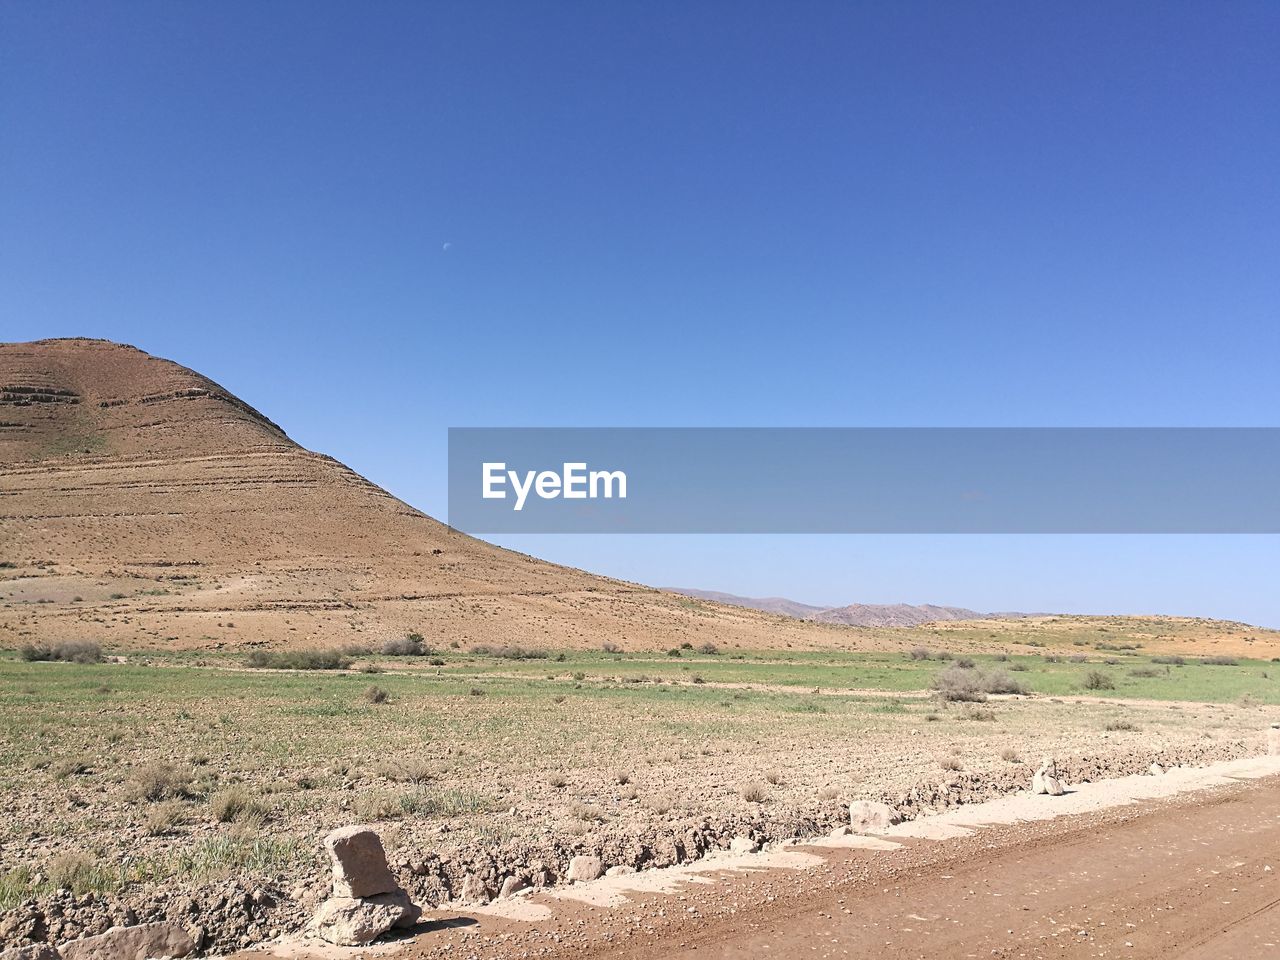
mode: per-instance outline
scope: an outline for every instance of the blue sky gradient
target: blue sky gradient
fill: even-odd
[[[6,3],[0,17],[0,338],[94,335],[127,342],[195,367],[261,408],[302,444],[332,454],[429,513],[445,514],[445,428],[482,425],[905,426],[1276,426],[1280,345],[1280,8],[1273,4],[764,3],[139,3]],[[532,537],[500,541],[548,558],[628,578],[822,602],[941,602],[988,609],[1203,613],[1280,626],[1276,537]]]

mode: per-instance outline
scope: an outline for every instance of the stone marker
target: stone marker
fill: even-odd
[[[852,802],[849,807],[851,830],[856,833],[872,833],[881,831],[898,822],[899,818],[895,810],[887,804],[873,801],[862,800]]]
[[[1065,790],[1057,774],[1055,760],[1045,757],[1032,779],[1031,792],[1038,795],[1043,794],[1055,796],[1060,796],[1064,794]]]
[[[587,855],[580,855],[574,857],[570,862],[566,877],[570,881],[580,881],[584,882],[594,880],[601,876],[604,872],[603,864],[599,857]]]
[[[399,886],[389,868],[380,839],[372,829],[364,826],[352,826],[332,831],[323,842],[331,857],[333,872],[333,895],[320,905],[309,926],[310,930],[328,942],[336,945],[357,946],[368,944],[389,930],[411,927],[421,915],[421,910]]]
[[[102,934],[71,941],[61,945],[58,952],[64,960],[144,960],[162,957],[184,958],[196,949],[191,938],[179,924],[162,921],[126,927],[114,927]]]
[[[371,828],[364,826],[349,826],[331,832],[323,842],[331,858],[333,873],[333,896],[357,899],[396,891],[399,887],[388,865],[380,838]]]

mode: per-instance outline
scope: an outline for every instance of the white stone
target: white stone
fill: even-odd
[[[588,855],[580,855],[574,857],[570,862],[566,877],[570,882],[577,881],[585,882],[597,879],[604,873],[604,867],[599,857]]]
[[[862,800],[852,802],[849,807],[851,829],[856,833],[872,833],[881,831],[898,822],[899,818],[895,810],[887,804],[873,801]]]

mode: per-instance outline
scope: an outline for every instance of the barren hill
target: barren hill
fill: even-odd
[[[725,607],[692,606],[669,594],[549,564],[462,535],[398,500],[331,458],[305,450],[262,414],[215,383],[185,367],[112,342],[77,339],[0,345],[0,602],[0,645],[13,646],[30,639],[92,638],[125,646],[208,647],[293,643],[305,645],[370,642],[417,629],[434,642],[525,644],[547,647],[587,647],[610,641],[627,648],[656,649],[686,641],[752,647],[831,645],[833,630]]]
[[[218,649],[262,645],[332,646],[372,644],[416,630],[436,645],[512,644],[557,649],[598,647],[607,642],[629,650],[664,650],[682,643],[744,649],[907,649],[939,627],[894,630],[819,623],[669,593],[557,566],[462,535],[407,505],[329,457],[302,449],[262,413],[197,372],[131,347],[100,340],[72,339],[0,345],[0,649],[40,640],[93,639],[118,648]],[[945,638],[952,649],[1003,649],[1010,642],[1054,647],[1058,631],[1077,639],[1088,623],[1030,626],[958,621]],[[1273,632],[1198,620],[1168,639],[1182,649],[1211,633],[1219,643],[1276,644]],[[1162,623],[1140,629],[1157,644],[1165,641]]]

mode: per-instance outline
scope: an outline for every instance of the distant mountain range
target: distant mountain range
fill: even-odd
[[[779,597],[759,598],[744,597],[721,592],[682,588],[665,588],[684,596],[767,612],[809,621],[858,626],[891,627],[910,627],[929,622],[1030,616],[1030,614],[1012,612],[984,613],[965,608],[927,604],[854,604],[836,607],[821,607]]]

